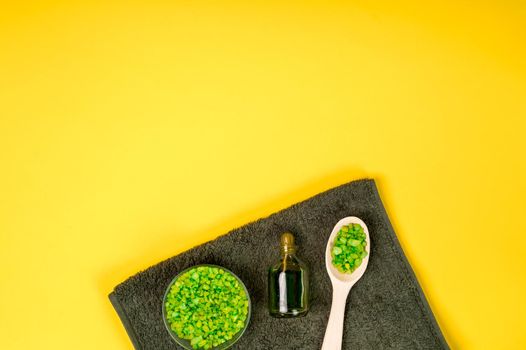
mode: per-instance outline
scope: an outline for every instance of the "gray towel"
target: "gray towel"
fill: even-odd
[[[250,294],[253,311],[248,329],[233,349],[320,349],[329,315],[332,289],[324,264],[324,255],[327,240],[335,224],[342,218],[348,216],[357,216],[367,224],[370,234],[372,248],[368,267],[364,276],[353,288],[347,301],[343,341],[343,349],[449,349],[410,266],[405,257],[387,216],[373,180],[359,180],[337,187],[294,205],[270,216],[248,224],[214,240],[175,256],[131,277],[116,287],[109,297],[121,319],[136,349],[145,350],[179,349],[165,329],[162,318],[162,298],[169,283],[178,272],[192,265],[206,263],[221,265],[231,270],[243,280]],[[295,234],[298,246],[298,254],[310,268],[310,310],[306,317],[293,319],[276,319],[269,316],[267,309],[267,271],[269,266],[279,259],[279,235],[286,230]]]

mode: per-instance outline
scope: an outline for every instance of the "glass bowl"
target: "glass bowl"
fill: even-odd
[[[169,284],[166,290],[163,298],[162,309],[163,322],[168,332],[174,341],[185,349],[189,350],[193,350],[189,340],[178,337],[176,333],[170,329],[170,325],[167,319],[165,306],[168,294],[172,286],[177,280],[182,275],[189,270],[202,266],[219,268],[232,275],[240,284],[243,288],[246,294],[248,302],[248,313],[243,328],[239,331],[229,340],[217,346],[210,349],[211,350],[222,350],[227,349],[234,345],[241,337],[244,333],[248,326],[251,315],[251,303],[250,296],[246,287],[242,280],[235,274],[231,271],[221,266],[210,264],[201,264],[192,266],[182,271],[177,275],[174,278]]]

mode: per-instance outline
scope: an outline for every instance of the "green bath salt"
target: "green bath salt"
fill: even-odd
[[[249,302],[247,294],[242,284],[229,272],[219,267],[205,266],[200,266],[191,269],[182,274],[171,287],[167,293],[165,305],[165,315],[171,330],[180,338],[188,340],[193,349],[212,349],[228,341],[244,328],[249,313]]]
[[[342,227],[338,232],[331,250],[332,263],[341,273],[351,273],[357,269],[361,264],[363,260],[367,255],[366,247],[367,243],[366,235],[362,226],[358,224],[350,224]]]

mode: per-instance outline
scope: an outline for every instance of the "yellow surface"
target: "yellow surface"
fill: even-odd
[[[198,3],[193,1],[3,2],[0,18],[0,349],[132,349],[128,339],[106,297],[113,287],[129,275],[245,223],[344,182],[365,176],[376,177],[392,221],[450,345],[455,349],[526,349],[526,140],[526,10],[520,1],[397,1],[303,2],[259,1]]]

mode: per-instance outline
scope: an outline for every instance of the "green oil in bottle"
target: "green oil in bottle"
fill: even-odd
[[[271,316],[276,317],[295,317],[304,316],[308,311],[309,306],[308,295],[308,271],[306,266],[296,255],[296,247],[294,243],[294,236],[287,232],[281,235],[281,259],[277,263],[270,267],[268,275],[268,289],[269,311]]]

